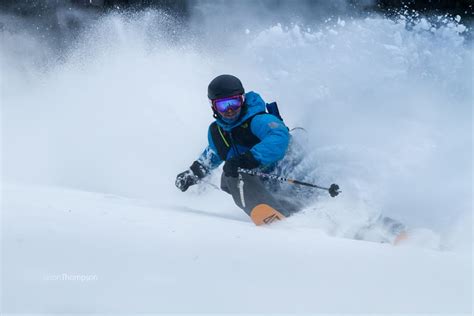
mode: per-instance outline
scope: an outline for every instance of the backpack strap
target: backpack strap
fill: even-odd
[[[268,112],[268,113],[273,115],[282,121],[283,121],[283,119],[280,114],[277,103],[275,102],[270,103],[266,104],[266,108]]]
[[[224,134],[225,133],[216,122],[213,122],[210,126],[210,131],[212,139],[218,155],[221,159],[221,160],[225,160],[229,151],[231,147],[229,142],[226,138]]]

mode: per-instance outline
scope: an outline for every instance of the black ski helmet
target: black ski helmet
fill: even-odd
[[[208,98],[211,100],[228,97],[246,93],[241,82],[238,78],[232,75],[225,74],[217,77],[213,79],[210,83],[208,87]]]

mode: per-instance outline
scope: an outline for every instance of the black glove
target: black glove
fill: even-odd
[[[252,169],[257,168],[260,164],[254,157],[250,151],[245,153],[238,156],[233,157],[225,162],[223,169],[225,176],[232,177],[238,177],[238,168],[248,169]]]
[[[198,183],[200,179],[204,178],[207,174],[207,169],[198,162],[196,160],[189,169],[177,175],[176,179],[175,184],[177,188],[184,192],[191,186]]]

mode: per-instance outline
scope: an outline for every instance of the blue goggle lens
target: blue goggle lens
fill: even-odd
[[[213,102],[212,102],[218,112],[225,112],[229,109],[233,110],[234,111],[238,110],[242,105],[243,104],[243,100],[242,96],[235,96],[231,97],[213,100]]]

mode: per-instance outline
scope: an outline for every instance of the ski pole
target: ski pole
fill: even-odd
[[[312,187],[315,188],[328,191],[331,197],[335,197],[336,196],[340,193],[342,192],[337,184],[331,184],[329,188],[324,187],[314,184],[312,184],[292,179],[290,179],[276,175],[269,174],[251,170],[239,168],[238,171],[241,173],[247,174],[260,177],[265,178],[276,180],[283,182],[286,182],[291,184],[295,184]]]

